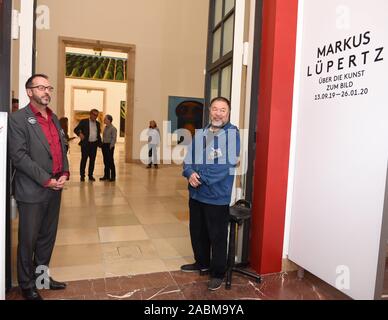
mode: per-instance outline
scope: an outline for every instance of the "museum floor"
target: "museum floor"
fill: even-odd
[[[71,178],[63,193],[60,220],[55,249],[51,260],[50,271],[53,277],[65,281],[104,278],[176,270],[183,263],[192,262],[192,255],[188,227],[187,186],[178,166],[162,166],[159,170],[147,169],[141,164],[124,164],[124,146],[119,144],[115,153],[115,160],[118,172],[116,182],[100,182],[99,178],[103,176],[103,165],[101,148],[98,152],[94,176],[97,182],[80,182],[79,172],[80,148],[74,142],[70,148],[69,158],[71,171]],[[17,219],[13,224],[13,257],[16,257],[17,235]]]
[[[97,181],[93,183],[88,181],[81,183],[79,179],[79,165],[80,153],[78,145],[72,144],[70,152],[71,178],[63,194],[60,222],[56,244],[51,263],[50,273],[56,280],[65,281],[69,284],[66,291],[43,291],[42,296],[47,299],[136,299],[140,300],[157,299],[341,299],[348,298],[309,273],[302,280],[286,265],[282,274],[265,276],[262,284],[257,284],[243,276],[235,275],[231,291],[222,288],[214,293],[207,290],[207,277],[194,274],[184,274],[178,271],[180,266],[193,260],[188,228],[187,187],[186,182],[181,176],[181,168],[177,166],[162,166],[158,169],[146,169],[144,165],[124,163],[123,145],[118,145],[115,155],[118,173],[116,182],[101,182],[97,179],[103,175],[102,155],[100,151],[96,162],[95,177]],[[13,223],[13,265],[14,285],[17,286],[15,277],[16,271],[17,219]],[[18,288],[14,288],[7,295],[7,300],[16,300],[21,298]]]

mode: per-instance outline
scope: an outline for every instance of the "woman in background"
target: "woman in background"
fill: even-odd
[[[68,119],[67,117],[63,117],[59,119],[59,122],[63,131],[64,135],[64,139],[65,143],[66,153],[68,152],[69,148],[69,141],[71,140],[68,133]]]
[[[65,144],[66,152],[66,154],[69,150],[69,142],[75,139],[75,137],[71,138],[69,137],[68,130],[68,122],[69,122],[67,117],[63,117],[59,119],[59,122],[63,131],[64,135]]]

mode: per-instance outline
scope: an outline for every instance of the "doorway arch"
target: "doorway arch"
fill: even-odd
[[[133,132],[134,110],[134,98],[135,76],[136,45],[126,44],[95,40],[81,39],[69,37],[59,37],[58,78],[58,87],[57,92],[58,102],[57,113],[60,117],[65,115],[65,80],[66,72],[65,68],[66,64],[66,47],[70,46],[85,49],[95,49],[125,53],[128,55],[127,66],[127,108],[125,124],[125,161],[128,163],[133,162],[133,155],[132,151],[133,147]]]

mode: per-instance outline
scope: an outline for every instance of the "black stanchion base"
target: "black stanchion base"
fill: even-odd
[[[231,272],[235,272],[248,276],[252,278],[257,282],[255,283],[261,283],[262,279],[261,275],[245,270],[239,267],[233,267]],[[224,287],[228,290],[232,289],[231,288],[231,274],[229,279],[229,277],[227,277],[226,286]]]

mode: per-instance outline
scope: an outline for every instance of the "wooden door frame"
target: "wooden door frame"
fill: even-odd
[[[133,134],[134,112],[134,98],[135,76],[135,69],[136,49],[135,45],[110,42],[104,41],[84,39],[69,37],[65,37],[59,36],[58,67],[57,92],[58,105],[57,114],[60,116],[64,116],[65,110],[65,83],[66,47],[73,47],[87,49],[96,49],[124,53],[128,54],[127,67],[127,108],[125,126],[125,161],[128,163],[133,162]]]

